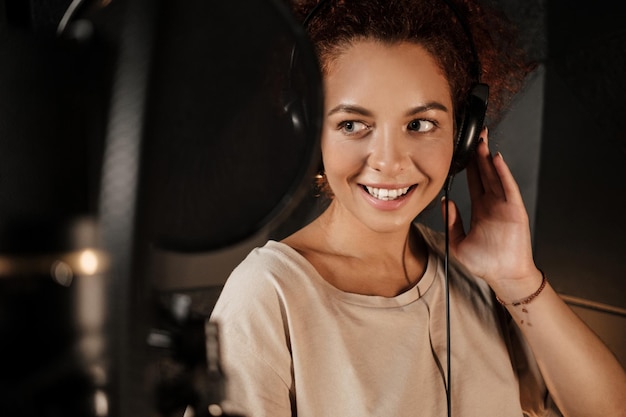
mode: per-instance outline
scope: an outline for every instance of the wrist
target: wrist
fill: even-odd
[[[536,271],[522,278],[508,281],[501,281],[497,288],[493,288],[498,302],[505,306],[517,306],[529,303],[540,295],[548,282],[543,271],[537,269]]]

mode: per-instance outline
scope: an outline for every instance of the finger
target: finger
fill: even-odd
[[[500,152],[498,152],[493,159],[493,164],[498,174],[504,195],[507,201],[523,204],[520,189],[514,177]]]
[[[493,163],[493,159],[486,141],[480,143],[477,149],[477,164],[483,189],[499,198],[504,198],[505,194],[503,188],[500,177]]]
[[[481,177],[479,171],[477,160],[477,156],[475,154],[470,160],[467,167],[466,171],[466,175],[469,192],[471,201],[476,201],[481,198],[485,191],[483,185]],[[483,140],[481,135],[481,140]]]

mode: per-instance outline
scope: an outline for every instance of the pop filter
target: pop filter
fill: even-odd
[[[121,329],[111,342],[117,374],[112,389],[119,415],[132,414],[151,395],[142,390],[141,372],[147,331],[153,322],[150,276],[146,254],[153,248],[183,252],[207,252],[234,244],[252,235],[296,206],[318,165],[322,104],[321,77],[313,49],[304,32],[280,1],[214,2],[199,0],[181,2],[137,0],[130,1],[121,39],[104,149],[99,214],[103,239],[112,259],[109,290],[111,323]]]
[[[294,23],[284,5],[274,1],[222,2],[193,1],[189,2],[162,2],[159,14],[147,99],[144,131],[141,182],[139,189],[138,208],[141,232],[154,246],[168,250],[189,252],[208,251],[236,243],[250,236],[291,209],[305,190],[302,183],[311,181],[319,159],[318,138],[321,123],[322,89],[315,56],[302,29]],[[292,64],[291,59],[294,50],[299,57]]]

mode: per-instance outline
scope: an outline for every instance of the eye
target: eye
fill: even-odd
[[[425,132],[429,132],[437,126],[435,122],[429,120],[421,119],[414,119],[407,125],[407,129],[411,131],[415,131],[423,133]]]
[[[338,129],[343,133],[347,135],[356,135],[365,131],[370,127],[363,122],[347,120],[349,121],[343,121],[338,125]]]

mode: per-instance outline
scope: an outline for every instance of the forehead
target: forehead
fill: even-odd
[[[332,61],[326,63],[324,79],[327,99],[345,100],[348,95],[350,100],[386,99],[400,101],[440,101],[451,108],[451,98],[449,84],[435,59],[422,47],[418,44],[406,42],[398,43],[386,43],[374,40],[359,40],[349,44],[333,57]],[[407,103],[412,105],[417,103]]]

